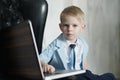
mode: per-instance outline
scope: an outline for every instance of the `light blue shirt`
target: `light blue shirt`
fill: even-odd
[[[44,61],[44,62],[49,64],[55,67],[56,70],[67,70],[68,66],[67,68],[67,63],[68,63],[66,59],[65,51],[64,46],[65,46],[64,41],[63,34],[59,35],[61,36],[57,36],[59,37],[53,41],[40,55],[40,57],[39,55],[40,60]],[[80,69],[84,69],[84,64],[88,51],[88,46],[84,39],[80,37],[78,37],[77,41],[80,41],[82,46],[83,46],[82,56],[80,62],[80,66],[79,64],[80,68]]]

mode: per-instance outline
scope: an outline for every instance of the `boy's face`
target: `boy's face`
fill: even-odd
[[[63,34],[67,40],[69,40],[71,42],[75,42],[80,33],[84,30],[82,29],[85,29],[85,25],[79,22],[81,21],[77,18],[73,16],[67,15],[69,16],[65,16],[62,22],[62,23],[59,24],[60,28],[63,33]]]

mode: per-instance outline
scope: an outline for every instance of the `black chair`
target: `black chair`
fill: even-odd
[[[47,0],[0,0],[0,29],[8,27],[10,27],[19,23],[27,19],[30,19],[32,21],[33,27],[35,34],[36,39],[39,52],[40,53],[41,53],[42,45],[43,36],[44,32],[45,24],[47,16],[48,10],[48,5],[46,1]]]
[[[42,49],[42,44],[44,32],[45,25],[48,9],[48,5],[46,1],[47,0],[20,0],[20,9],[24,19],[30,19],[32,21],[33,27],[35,34],[36,39],[39,52],[40,54]]]

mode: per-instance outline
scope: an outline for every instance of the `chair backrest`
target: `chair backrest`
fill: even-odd
[[[27,20],[30,19],[32,21],[33,27],[35,34],[37,44],[39,52],[40,54],[42,49],[42,44],[44,32],[45,24],[47,16],[48,10],[48,5],[46,1],[47,0],[0,0],[0,29],[13,26],[27,19]]]
[[[47,0],[20,0],[20,9],[24,19],[30,19],[32,21],[33,27],[35,34],[37,44],[39,52],[40,54],[42,49],[42,44],[44,32],[45,24],[47,16],[48,10],[48,5],[46,1]]]

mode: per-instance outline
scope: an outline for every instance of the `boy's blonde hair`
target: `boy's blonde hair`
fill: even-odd
[[[74,6],[70,6],[66,8],[61,12],[60,17],[60,21],[63,22],[64,18],[64,17],[68,15],[73,16],[79,19],[80,21],[80,22],[84,23],[84,19],[85,15],[83,11],[78,7]]]

